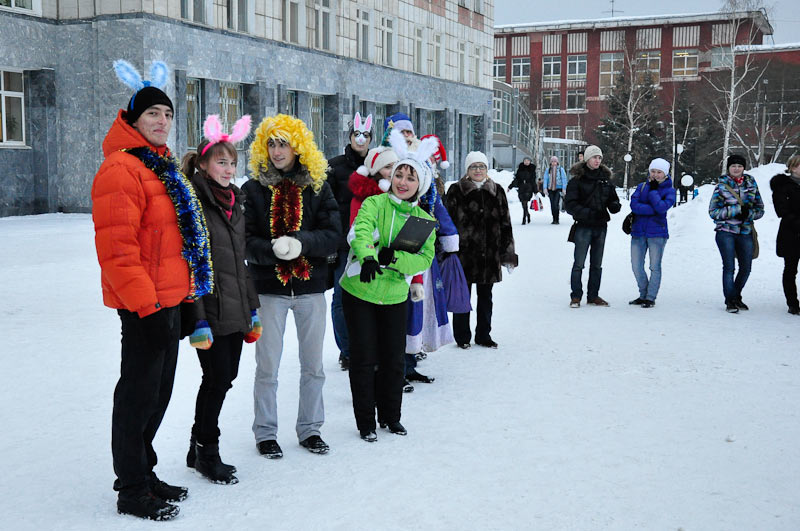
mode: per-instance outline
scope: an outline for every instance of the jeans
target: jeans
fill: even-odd
[[[784,268],[782,277],[783,289],[788,307],[799,307],[796,282],[796,278],[800,256],[789,256],[784,258]]]
[[[491,322],[493,306],[492,295],[492,290],[493,284],[476,284],[477,302],[476,314],[477,320],[475,334],[475,339],[476,343],[487,343],[492,340],[490,335],[491,329]],[[453,332],[456,342],[460,344],[469,343],[471,339],[470,322],[470,313],[453,313]],[[472,284],[468,282],[468,289],[471,294]]]
[[[751,269],[752,258],[754,250],[754,243],[752,234],[736,234],[725,231],[717,231],[715,240],[721,255],[723,266],[722,280],[723,286],[723,291],[726,303],[739,299],[749,276]],[[734,280],[735,261],[738,261],[739,269]]]
[[[661,265],[664,249],[668,238],[658,237],[647,238],[645,237],[632,237],[631,242],[631,263],[634,276],[636,280],[639,292],[639,298],[651,301],[655,301],[658,292],[660,287],[662,270]],[[645,271],[644,266],[645,254],[649,252],[649,262],[650,276],[649,281]]]
[[[256,442],[276,439],[278,426],[277,403],[278,372],[283,348],[283,339],[288,311],[292,309],[297,332],[300,367],[299,403],[296,425],[297,440],[302,441],[312,435],[319,435],[324,419],[324,409],[322,392],[325,379],[322,358],[322,352],[325,329],[325,299],[323,293],[295,296],[259,295],[260,307],[258,311],[263,327],[263,333],[256,343],[256,372],[254,390],[255,417],[253,428]]]
[[[559,221],[560,205],[561,189],[555,190],[549,190],[548,195],[550,199],[551,212],[553,220],[553,222],[558,223]]]
[[[334,279],[333,292],[331,306],[331,313],[332,323],[335,341],[340,351],[341,357],[346,358],[350,357],[349,336],[342,305],[342,290],[339,283],[340,278],[344,271],[347,261],[348,251],[339,249],[337,265],[334,274]]]
[[[218,443],[220,432],[218,425],[219,415],[227,392],[232,386],[233,380],[237,377],[244,334],[239,332],[223,336],[215,336],[211,346],[208,350],[197,349],[197,353],[203,372],[201,384],[197,394],[194,425],[191,432],[201,444],[214,444]]]
[[[574,244],[574,261],[571,273],[571,298],[579,299],[583,296],[583,291],[581,278],[587,255],[590,251],[590,264],[587,299],[591,300],[598,297],[602,273],[602,263],[607,226],[583,226],[578,224],[575,231]]]

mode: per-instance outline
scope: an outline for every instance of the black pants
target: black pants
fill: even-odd
[[[798,267],[798,263],[800,260],[800,256],[789,256],[784,258],[784,267],[782,279],[783,289],[788,307],[798,307],[798,296],[797,292],[796,279]]]
[[[529,224],[530,220],[529,205],[531,201],[531,197],[519,197],[522,205],[523,215],[522,222],[524,225],[527,221]]]
[[[477,320],[475,334],[475,339],[476,343],[488,343],[491,339],[491,322],[493,305],[492,298],[492,290],[493,284],[476,284],[477,300],[477,310],[476,308]],[[470,313],[453,313],[453,328],[454,338],[457,343],[469,343],[471,339],[470,320]],[[472,285],[471,283],[467,285],[471,293]]]
[[[196,349],[203,373],[201,384],[197,394],[194,425],[191,432],[201,444],[218,444],[220,433],[218,421],[224,399],[238,373],[244,334],[240,332],[223,336],[215,336],[211,347],[206,350]]]
[[[392,423],[400,420],[404,379],[404,360],[407,325],[407,302],[391,305],[378,305],[360,299],[343,290],[342,299],[344,314],[350,340],[350,356],[349,377],[355,418],[358,430],[374,430],[376,426],[375,413],[377,407],[378,422]]]
[[[122,348],[120,377],[114,392],[112,420],[112,444],[113,466],[117,479],[114,486],[115,490],[136,489],[145,486],[158,459],[152,444],[170,400],[176,368],[180,328],[180,312],[178,306],[159,310],[167,313],[173,334],[165,344],[156,345],[147,337],[137,314],[124,310],[118,310],[122,326]]]

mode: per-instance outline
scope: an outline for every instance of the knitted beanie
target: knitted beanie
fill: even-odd
[[[665,175],[669,174],[670,167],[670,163],[666,160],[662,158],[656,158],[651,161],[648,170],[661,170]]]
[[[484,153],[476,151],[472,151],[467,154],[465,162],[465,167],[468,169],[472,164],[477,163],[482,163],[488,167],[489,167],[488,158]]]
[[[173,104],[169,97],[160,89],[153,86],[146,86],[134,94],[130,100],[123,117],[131,125],[136,122],[141,115],[150,107],[159,104],[168,106],[174,112]]]
[[[598,146],[594,145],[589,145],[584,152],[584,160],[587,160],[594,156],[600,156],[602,159],[603,155],[602,150]]]

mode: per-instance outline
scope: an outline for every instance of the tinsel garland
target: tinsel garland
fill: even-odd
[[[272,238],[277,238],[300,230],[302,223],[303,211],[302,188],[287,179],[283,179],[279,184],[268,186],[272,193],[272,199],[270,211],[270,227]],[[301,280],[309,280],[312,267],[304,257],[301,256],[289,261],[279,260],[276,266],[276,274],[281,283],[285,286],[293,276]]]
[[[151,171],[155,174],[164,185],[174,206],[183,243],[182,255],[189,265],[190,275],[190,299],[196,299],[213,292],[213,269],[209,234],[201,205],[190,182],[180,171],[178,161],[167,152],[162,156],[147,147],[123,150],[139,159]]]

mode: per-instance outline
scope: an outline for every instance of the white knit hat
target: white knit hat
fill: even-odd
[[[598,146],[594,145],[589,145],[584,152],[584,160],[587,160],[594,156],[598,156],[603,157],[602,150]]]
[[[662,158],[656,158],[651,161],[649,166],[649,170],[654,170],[652,169],[661,170],[665,175],[669,174],[670,167],[670,163],[666,160]]]
[[[472,164],[477,163],[483,163],[488,169],[489,165],[487,157],[484,153],[477,151],[472,151],[467,154],[465,162],[465,167],[468,169]]]
[[[389,141],[398,158],[392,170],[392,179],[400,165],[410,165],[415,171],[419,180],[419,186],[416,194],[414,198],[415,201],[427,192],[431,185],[433,177],[433,168],[428,160],[438,148],[438,142],[433,138],[426,138],[420,142],[417,151],[410,151],[408,147],[405,138],[395,127],[390,133]]]
[[[364,164],[357,169],[358,173],[364,176],[374,176],[386,165],[395,163],[398,159],[397,155],[390,147],[384,146],[379,146],[369,150],[364,160]]]

